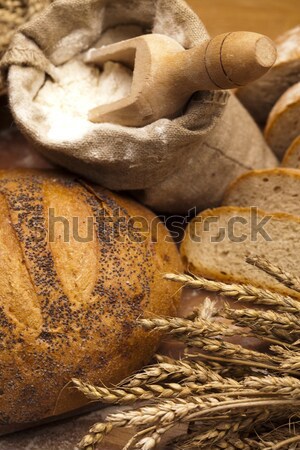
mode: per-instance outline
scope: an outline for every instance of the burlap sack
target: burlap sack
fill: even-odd
[[[182,0],[57,0],[16,34],[11,45],[2,62],[2,68],[8,67],[8,79],[10,104],[17,123],[27,137],[33,141],[47,158],[112,190],[129,190],[146,204],[156,210],[171,213],[183,213],[194,207],[203,208],[216,205],[220,202],[225,188],[232,179],[250,169],[276,166],[277,161],[265,143],[260,132],[246,111],[232,95],[225,92],[204,92],[195,94],[180,116],[172,120],[164,118],[144,128],[131,128],[108,124],[89,124],[88,131],[77,128],[77,138],[60,140],[51,138],[47,124],[47,117],[35,101],[46,80],[57,76],[57,67],[71,60],[80,59],[82,53],[91,47],[150,32],[169,35],[187,49],[208,39],[208,35],[200,20]]]
[[[0,58],[3,56],[10,43],[11,39],[18,27],[29,21],[33,16],[49,5],[52,0],[0,0],[0,22],[1,26],[0,39]],[[0,78],[0,95],[5,92],[5,85],[4,80]]]

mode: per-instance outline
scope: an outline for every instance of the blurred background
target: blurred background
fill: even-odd
[[[273,38],[293,27],[300,24],[300,0],[186,0],[189,4],[197,13],[201,18],[212,36],[221,33],[232,31],[253,31],[261,33]]]

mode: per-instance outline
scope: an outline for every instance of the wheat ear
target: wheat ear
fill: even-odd
[[[265,258],[261,257],[247,257],[246,262],[256,267],[270,275],[282,284],[287,287],[297,292],[300,292],[300,278],[299,278],[284,270],[280,267],[271,263],[270,261]]]
[[[280,311],[289,312],[298,315],[300,314],[300,302],[291,297],[279,294],[274,292],[249,285],[239,284],[228,284],[217,281],[214,281],[199,277],[187,275],[167,274],[164,278],[170,281],[181,283],[186,286],[191,288],[204,290],[215,293],[243,302],[248,302],[254,305],[264,305],[271,306],[278,309]]]
[[[295,342],[296,340],[300,338],[300,330],[299,317],[293,314],[284,312],[278,313],[272,310],[264,311],[253,309],[241,309],[241,310],[226,308],[224,316],[233,320],[237,326],[244,327],[249,327],[255,334],[263,336],[268,336],[272,338],[278,338],[281,340],[291,343]]]

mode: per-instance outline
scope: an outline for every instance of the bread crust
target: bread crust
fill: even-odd
[[[2,214],[0,228],[0,265],[2,272],[0,283],[0,327],[1,339],[0,414],[1,420],[0,433],[10,432],[34,423],[78,409],[87,404],[82,395],[67,386],[73,376],[94,383],[114,384],[149,362],[159,342],[159,335],[142,332],[136,325],[136,320],[143,315],[175,315],[179,300],[178,287],[163,279],[163,273],[183,270],[176,246],[171,240],[164,242],[169,235],[163,224],[158,225],[157,242],[152,242],[150,229],[144,233],[146,240],[130,220],[137,215],[149,222],[156,218],[151,212],[128,198],[119,196],[97,186],[88,185],[73,177],[50,171],[0,171],[0,209]],[[85,242],[81,241],[89,223],[89,216],[92,220],[93,239]],[[52,207],[56,220],[52,238],[50,234],[52,225],[50,213]],[[69,221],[71,233],[65,242],[65,220]],[[111,218],[104,228],[104,210]],[[120,227],[116,213],[118,209],[122,218]],[[118,232],[111,241],[111,233],[116,227]]]
[[[184,241],[181,246],[180,251],[184,264],[185,270],[196,275],[202,276],[207,278],[224,282],[235,283],[250,284],[259,287],[266,288],[263,286],[253,278],[249,278],[240,276],[230,276],[230,274],[226,274],[217,269],[213,270],[208,268],[203,264],[198,261],[196,266],[190,260],[189,253],[191,249],[188,242],[192,225],[196,218],[188,225],[188,226]],[[229,215],[232,214],[240,215],[245,214],[249,214],[250,208],[245,207],[223,206],[218,208],[207,210],[199,214],[197,217],[204,219],[205,217],[218,216],[225,214]],[[293,222],[300,225],[300,217],[283,213],[268,213],[257,208],[257,214],[260,216],[270,216],[276,220],[283,220]],[[300,299],[300,295],[296,292],[290,289],[280,285],[275,287],[270,285],[266,289],[273,291],[292,296]],[[195,242],[193,246],[198,245]],[[268,254],[264,256],[268,258]]]
[[[264,133],[265,137],[267,141],[270,146],[279,157],[282,157],[289,146],[291,142],[297,136],[293,136],[293,133],[300,134],[300,120],[296,129],[287,130],[283,127],[281,125],[282,120],[287,117],[288,114],[293,113],[297,108],[300,112],[300,82],[291,87],[282,95],[274,106],[270,113]],[[288,134],[288,139],[290,135],[291,136],[290,140],[286,148],[282,148],[282,146],[278,143],[281,133],[285,133]]]
[[[239,99],[250,112],[260,125],[264,125],[267,120],[268,115],[273,106],[283,93],[291,86],[300,80],[299,67],[300,69],[300,25],[278,37],[275,41],[277,48],[278,57],[275,64],[268,74],[250,85],[238,89],[237,94]]]
[[[299,169],[300,167],[300,136],[297,136],[292,143],[288,149],[285,154],[282,162],[282,166],[285,167]],[[294,157],[296,153],[299,153],[298,158],[298,166],[293,165],[292,167],[290,162]]]
[[[279,167],[277,168],[271,169],[253,170],[245,173],[240,176],[233,181],[226,189],[222,203],[225,206],[230,206],[230,198],[232,193],[239,190],[240,183],[250,178],[261,177],[269,176],[280,175],[284,177],[293,177],[299,179],[300,183],[300,173],[299,169]]]

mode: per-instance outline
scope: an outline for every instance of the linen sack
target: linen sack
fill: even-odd
[[[2,60],[2,76],[7,78],[10,104],[16,122],[22,131],[48,159],[92,181],[116,191],[128,191],[154,210],[167,213],[185,213],[192,208],[202,209],[218,205],[229,182],[247,170],[277,166],[277,160],[266,144],[259,130],[247,112],[233,95],[224,91],[215,92],[205,91],[194,94],[179,116],[171,119],[164,118],[142,128],[133,128],[110,124],[90,124],[89,129],[74,139],[53,140],[47,131],[45,115],[33,101],[48,78],[54,79],[57,67],[80,57],[90,48],[151,32],[167,35],[177,40],[186,50],[209,39],[206,29],[195,13],[181,0],[65,0],[57,0],[19,30]]]

